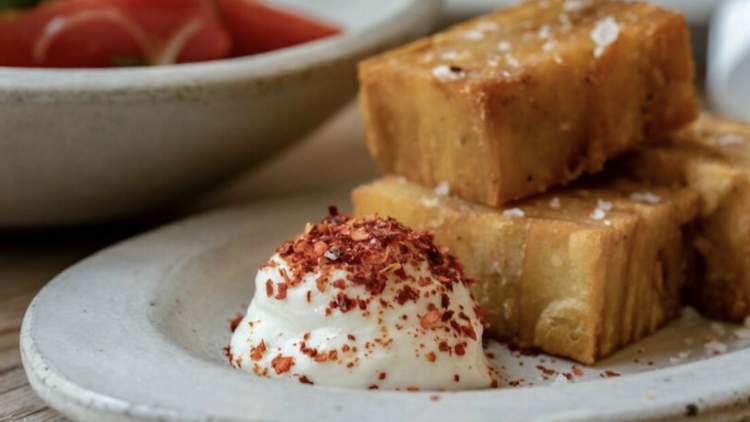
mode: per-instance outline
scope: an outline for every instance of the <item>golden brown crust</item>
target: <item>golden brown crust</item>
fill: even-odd
[[[696,122],[670,135],[667,143],[640,149],[627,154],[610,165],[612,173],[627,174],[655,184],[670,186],[687,187],[699,193],[701,201],[700,215],[696,224],[697,232],[695,247],[699,253],[699,276],[688,287],[688,300],[710,317],[738,321],[750,316],[750,126],[703,113]]]
[[[356,189],[352,194],[356,214],[378,213],[394,217],[413,228],[433,230],[438,243],[447,247],[461,260],[468,276],[479,279],[473,293],[481,305],[492,310],[489,333],[509,339],[521,347],[532,347],[590,364],[651,333],[676,316],[681,304],[682,289],[690,253],[682,247],[686,229],[697,213],[697,195],[686,190],[651,188],[646,193],[644,185],[618,180],[594,182],[558,190],[501,208],[493,208],[472,204],[393,177],[387,177]],[[637,198],[648,194],[653,203]]]
[[[533,1],[456,26],[445,32],[363,62],[360,66],[361,103],[367,127],[369,149],[386,173],[398,174],[430,187],[446,180],[455,193],[468,200],[494,206],[542,192],[550,187],[572,181],[584,173],[599,171],[606,160],[696,118],[692,60],[687,26],[682,16],[651,5],[593,0],[579,10],[571,10],[563,0],[551,0],[546,8]],[[608,30],[601,31],[609,44],[597,44],[592,35],[600,27]]]

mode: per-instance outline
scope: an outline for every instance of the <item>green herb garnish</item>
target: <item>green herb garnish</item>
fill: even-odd
[[[22,9],[26,9],[34,7],[38,5],[45,0],[0,0],[0,12],[5,12],[17,10]]]

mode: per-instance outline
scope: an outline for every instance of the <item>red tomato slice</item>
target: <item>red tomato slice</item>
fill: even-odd
[[[283,48],[339,34],[340,30],[334,27],[288,12],[274,8],[253,0],[215,0],[223,16],[224,21],[233,39],[232,56],[242,56],[260,53]]]
[[[231,48],[231,39],[208,0],[64,0],[41,6],[33,10],[11,18],[0,19],[0,65],[36,67],[108,67],[115,58],[143,59],[149,63],[160,64],[209,60],[226,57]]]
[[[0,65],[7,66],[22,66],[29,67],[37,65],[32,58],[32,40],[35,36],[31,25],[19,25],[19,20],[16,19],[10,20],[0,17]]]

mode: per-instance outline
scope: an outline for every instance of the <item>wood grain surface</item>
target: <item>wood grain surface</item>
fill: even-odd
[[[65,420],[36,396],[29,385],[22,367],[18,343],[21,324],[25,310],[37,292],[58,272],[99,247],[106,241],[106,237],[97,242],[90,239],[80,238],[80,234],[68,233],[58,233],[51,236],[40,232],[34,233],[17,233],[3,233],[0,243],[0,421],[60,421]]]

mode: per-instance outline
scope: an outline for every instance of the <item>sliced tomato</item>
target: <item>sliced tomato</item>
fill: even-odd
[[[232,56],[242,56],[266,52],[332,36],[340,33],[339,29],[296,14],[274,8],[254,0],[214,0],[221,12],[226,26],[232,36],[233,42]]]
[[[32,57],[32,47],[35,36],[30,25],[19,25],[17,19],[7,19],[0,16],[0,65],[7,66],[21,66],[30,67],[36,65]]]
[[[230,54],[232,39],[212,1],[206,0],[96,0],[120,3],[122,8],[128,11],[154,41],[158,53],[170,53],[163,51],[172,48],[179,48],[181,41],[184,45],[175,61],[180,62],[190,62],[212,60],[223,58]]]
[[[212,4],[207,0],[64,0],[47,4],[9,18],[0,18],[0,66],[50,67],[110,67],[115,59],[140,59],[152,64],[161,64],[210,60],[226,57],[231,49],[231,40]]]

